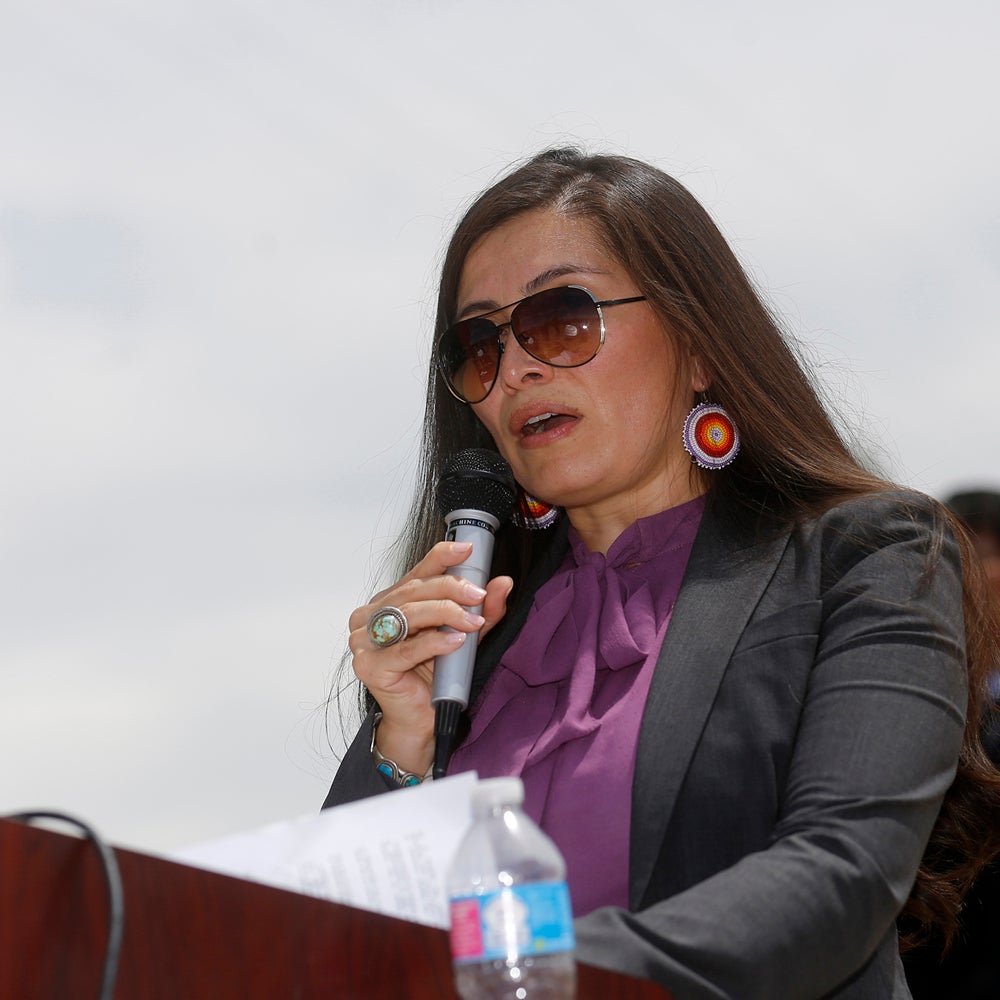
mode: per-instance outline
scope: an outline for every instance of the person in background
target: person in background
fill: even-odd
[[[985,869],[970,889],[961,912],[960,928],[950,949],[942,956],[941,940],[933,940],[905,955],[907,978],[915,1000],[997,1000],[1000,996],[1000,867],[994,862]],[[996,602],[1000,607],[1000,491],[979,490],[955,493],[944,501],[970,534]],[[984,748],[995,765],[1000,765],[1000,666],[990,676],[990,700],[983,715],[981,732]]]
[[[909,996],[899,954],[898,914],[950,937],[961,895],[980,867],[1000,849],[999,777],[982,754],[977,723],[1000,642],[1000,627],[980,576],[965,572],[970,548],[941,504],[873,476],[854,459],[773,317],[708,214],[684,187],[660,170],[634,159],[557,149],[539,154],[503,177],[471,205],[452,236],[442,270],[416,502],[400,547],[400,578],[350,615],[350,648],[366,716],[334,779],[325,806],[390,792],[425,779],[435,750],[431,685],[435,658],[480,636],[468,726],[447,770],[522,777],[527,812],[552,836],[566,857],[580,960],[659,981],[680,1000],[883,999]],[[510,464],[521,499],[516,518],[497,532],[493,578],[480,590],[445,572],[468,558],[469,548],[445,540],[434,491],[448,458],[467,448],[494,448]]]
[[[1000,607],[1000,492],[984,490],[955,493],[944,502],[971,534],[976,551],[980,557],[987,580],[993,591],[995,604]],[[983,734],[984,744],[994,763],[1000,765],[1000,661],[990,675],[991,709],[984,719]]]

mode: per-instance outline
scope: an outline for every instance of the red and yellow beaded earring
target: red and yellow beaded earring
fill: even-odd
[[[687,416],[683,430],[683,446],[701,468],[716,470],[727,466],[735,459],[740,447],[740,436],[733,420],[721,405],[703,402],[694,407]]]
[[[520,487],[519,492],[519,501],[515,508],[515,523],[530,530],[543,530],[554,524],[558,519],[561,513],[561,508],[550,505],[533,497]]]

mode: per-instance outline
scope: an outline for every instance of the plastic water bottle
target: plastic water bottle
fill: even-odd
[[[472,792],[473,823],[459,846],[448,873],[451,921],[451,946],[457,992],[465,1000],[571,1000],[575,997],[576,979],[573,924],[564,861],[557,847],[520,808],[525,793],[520,778],[498,778],[481,781]]]

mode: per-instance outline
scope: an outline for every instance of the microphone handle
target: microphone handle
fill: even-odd
[[[499,521],[488,512],[471,509],[459,509],[446,515],[446,541],[472,542],[472,552],[464,562],[449,569],[448,574],[458,576],[484,589],[490,577],[494,540],[494,533],[499,527]],[[468,634],[464,643],[452,652],[436,658],[434,672],[431,701],[435,706],[444,701],[457,702],[462,710],[467,709],[478,644],[479,632]],[[481,615],[482,605],[470,609]]]

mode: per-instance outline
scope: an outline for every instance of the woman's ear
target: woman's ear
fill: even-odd
[[[694,393],[703,393],[707,391],[711,385],[711,379],[704,366],[699,355],[691,355],[691,388]]]

